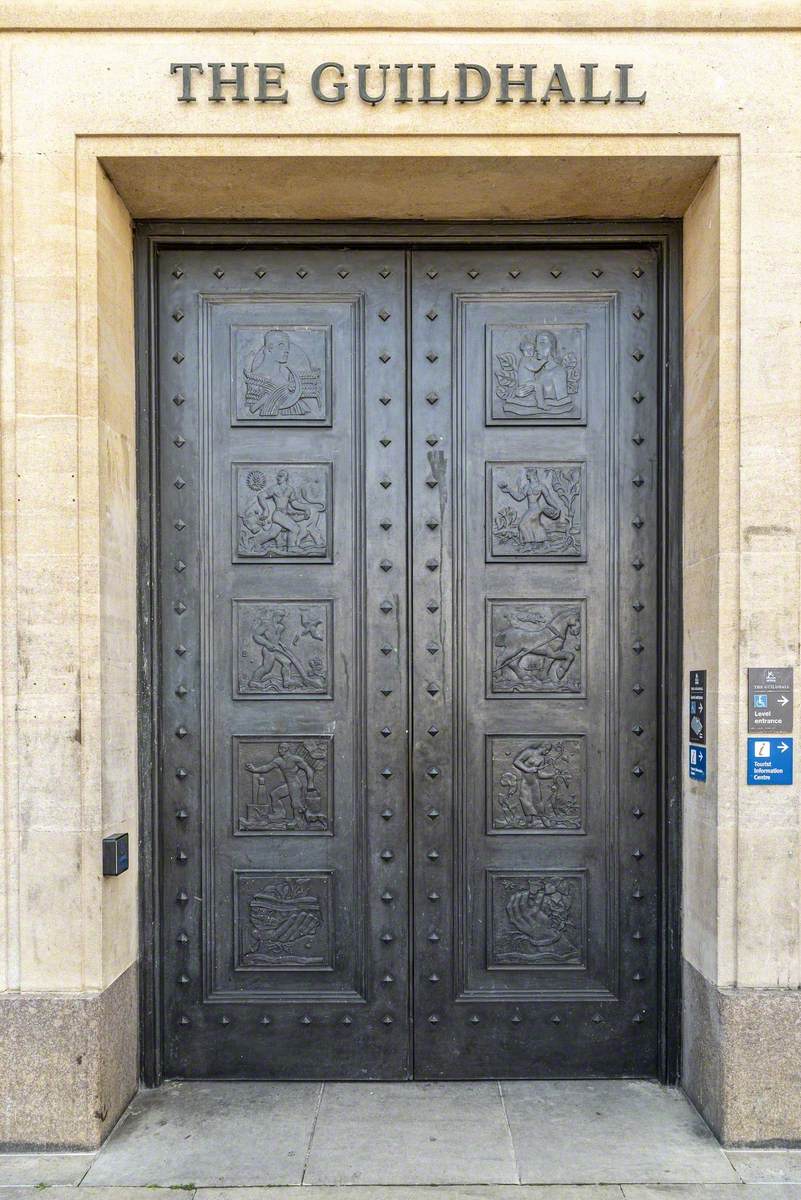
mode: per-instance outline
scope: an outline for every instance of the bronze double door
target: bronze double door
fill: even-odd
[[[158,265],[156,385],[159,507],[161,939],[165,1073],[192,1077],[429,1079],[655,1075],[657,1071],[658,1007],[658,315],[657,262],[651,249],[544,247],[519,249],[241,248],[163,250]]]

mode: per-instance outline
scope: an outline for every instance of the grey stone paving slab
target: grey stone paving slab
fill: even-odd
[[[0,1154],[0,1186],[34,1186],[38,1184],[76,1184],[83,1178],[95,1158],[95,1153],[10,1154]]]
[[[664,1185],[623,1185],[624,1200],[801,1200],[801,1184],[746,1184],[738,1182],[733,1184],[686,1184]]]
[[[85,1185],[235,1186],[300,1184],[321,1087],[318,1083],[170,1082],[157,1090],[139,1092],[124,1119],[98,1154],[84,1181]]]
[[[46,1187],[40,1190],[40,1186],[24,1187],[0,1188],[0,1200],[40,1200],[40,1196],[45,1192],[47,1200],[82,1200],[82,1196],[87,1200],[153,1200],[154,1188],[109,1187],[83,1188],[79,1191],[76,1186],[55,1185]],[[179,1192],[182,1200],[192,1200],[194,1192]],[[167,1189],[170,1194],[170,1200],[174,1197],[175,1193]]]
[[[356,1186],[345,1187],[335,1186],[313,1186],[278,1188],[221,1190],[217,1189],[200,1189],[196,1195],[196,1200],[622,1200],[622,1190],[617,1186],[575,1187],[558,1186],[547,1188],[535,1186],[507,1185],[396,1186]]]
[[[303,1183],[312,1184],[442,1185],[447,1184],[518,1183],[511,1140],[497,1083],[434,1083],[406,1082],[402,1083],[325,1084]]]
[[[415,1186],[392,1185],[375,1187],[355,1185],[338,1186],[314,1185],[301,1187],[231,1190],[200,1189],[195,1200],[622,1200],[621,1188],[610,1186],[588,1187],[544,1187],[516,1185],[471,1185]]]
[[[668,1089],[654,1083],[636,1081],[560,1082],[509,1082],[501,1085],[515,1146],[521,1183],[737,1183],[739,1178],[704,1122],[678,1089]]]
[[[746,1150],[742,1151],[728,1151],[727,1155],[741,1179],[745,1182],[784,1183],[801,1183],[801,1150]]]

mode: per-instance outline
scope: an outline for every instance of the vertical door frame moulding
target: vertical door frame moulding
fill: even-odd
[[[136,225],[135,248],[137,443],[139,771],[140,815],[140,1034],[142,1082],[149,1087],[162,1083],[161,974],[163,967],[161,930],[158,764],[161,749],[158,743],[159,674],[158,639],[160,604],[156,558],[159,541],[155,426],[157,411],[156,378],[152,361],[158,342],[156,307],[156,266],[160,251],[169,248],[315,247],[470,248],[646,248],[656,250],[659,272],[660,331],[659,416],[659,775],[656,788],[659,811],[660,953],[659,1074],[664,1084],[677,1081],[681,1054],[681,949],[682,621],[682,243],[681,222],[677,221],[512,223],[358,222],[325,223],[249,222],[141,222]]]

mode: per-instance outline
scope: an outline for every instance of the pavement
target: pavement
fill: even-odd
[[[681,1091],[639,1081],[566,1082],[322,1083],[171,1082],[156,1090],[140,1092],[109,1139],[96,1154],[0,1154],[0,1200],[33,1200],[32,1192],[47,1190],[51,1200],[152,1200],[153,1188],[187,1192],[187,1200],[488,1200],[801,1200],[801,1150],[723,1150]]]

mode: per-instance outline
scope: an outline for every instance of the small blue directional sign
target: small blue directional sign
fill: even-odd
[[[707,778],[707,754],[706,747],[690,745],[689,750],[689,779],[705,782]]]
[[[751,785],[793,785],[793,737],[748,737],[747,783]]]

